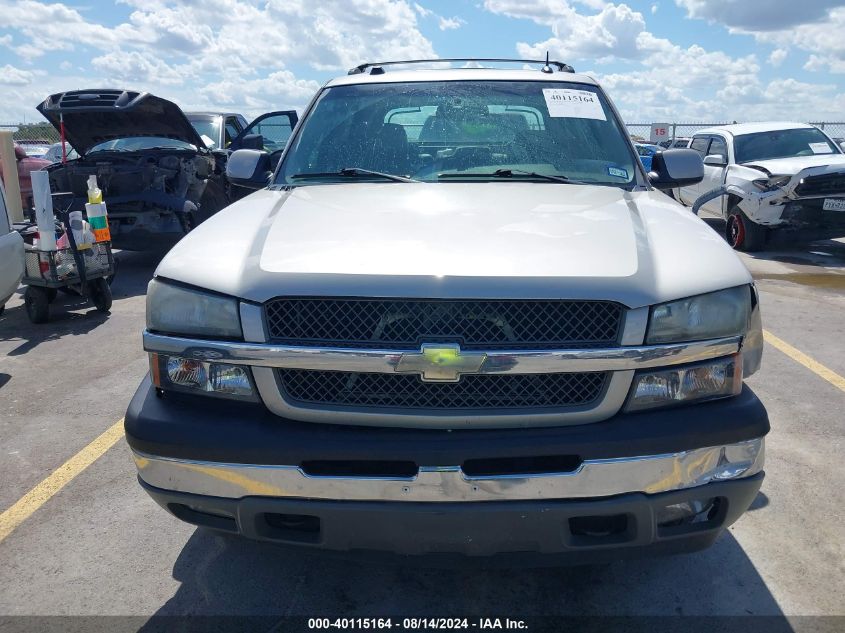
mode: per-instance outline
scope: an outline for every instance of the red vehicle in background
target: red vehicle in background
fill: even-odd
[[[32,209],[33,205],[32,196],[32,189],[31,172],[39,170],[52,163],[46,159],[29,156],[21,145],[15,143],[15,156],[17,160],[17,165],[22,207],[25,210]],[[2,161],[0,161],[0,177],[5,185],[4,171]]]

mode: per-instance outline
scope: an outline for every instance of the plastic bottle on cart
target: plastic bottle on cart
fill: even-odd
[[[91,204],[98,204],[103,202],[102,191],[99,189],[96,175],[92,175],[88,177],[88,202]]]
[[[87,218],[93,232],[95,241],[98,242],[110,241],[110,233],[108,223],[106,204],[103,201],[102,191],[98,187],[96,174],[88,177],[88,203],[85,204]]]

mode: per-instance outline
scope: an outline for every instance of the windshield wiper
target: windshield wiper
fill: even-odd
[[[507,168],[508,169],[499,169],[490,173],[479,173],[475,172],[465,173],[444,173],[438,174],[438,179],[463,178],[511,178],[515,176],[519,177],[534,178],[563,183],[574,184],[590,184],[585,182],[571,179],[565,176],[546,174],[524,170]]]
[[[338,176],[355,178],[364,177],[377,177],[397,182],[421,182],[414,179],[402,176],[371,170],[355,167],[347,167],[335,172],[315,172],[295,174],[291,178],[298,179],[304,179],[334,177]]]

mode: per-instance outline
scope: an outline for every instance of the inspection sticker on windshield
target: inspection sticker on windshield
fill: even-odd
[[[611,176],[622,178],[627,180],[629,178],[627,169],[609,166],[607,168],[607,173]]]
[[[596,93],[590,91],[573,89],[543,89],[543,94],[550,116],[554,118],[582,118],[607,121],[605,113]]]
[[[809,143],[809,147],[810,147],[814,154],[828,154],[833,152],[828,143],[824,142],[818,142],[816,143]]]
[[[845,212],[845,198],[840,199],[826,198],[823,203],[823,211],[841,211]]]

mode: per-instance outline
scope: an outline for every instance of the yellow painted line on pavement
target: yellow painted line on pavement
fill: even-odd
[[[124,421],[122,417],[108,429],[59,467],[0,515],[0,542],[10,535],[13,531],[57,493],[112,447],[124,434],[123,425]]]
[[[763,330],[764,340],[794,360],[822,378],[845,392],[845,378],[828,368],[768,331]]]

